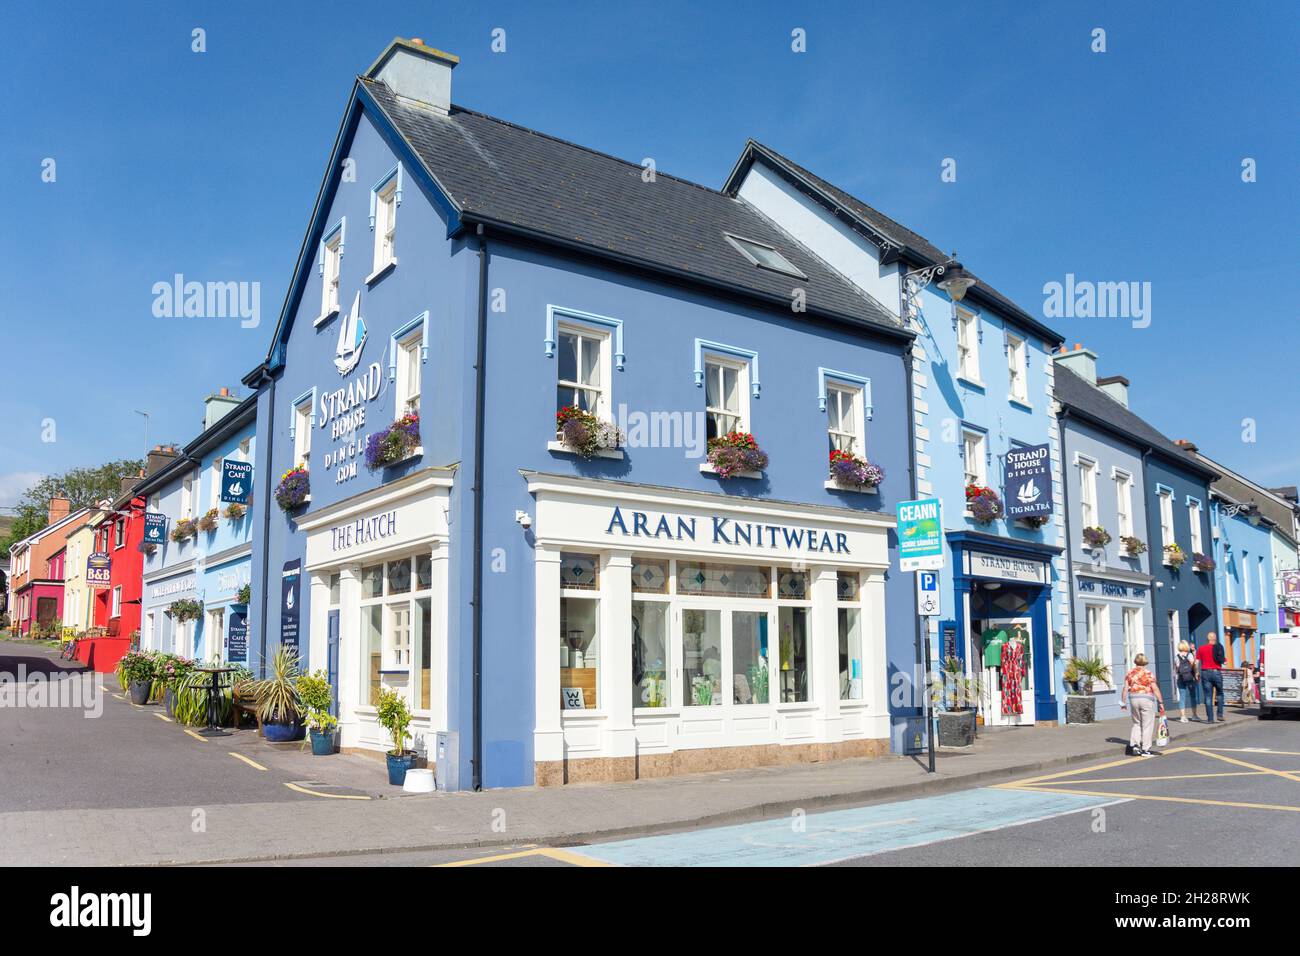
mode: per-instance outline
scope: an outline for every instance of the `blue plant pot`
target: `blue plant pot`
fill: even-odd
[[[312,730],[310,734],[312,753],[316,756],[332,755],[334,751],[334,735],[332,731],[324,731]]]
[[[171,717],[175,716],[176,693],[170,686],[165,689],[164,699],[165,709],[167,716]]]
[[[400,755],[390,753],[386,754],[389,781],[392,786],[403,786],[406,774],[415,761],[416,753],[407,751]]]
[[[292,723],[278,723],[266,722],[263,726],[264,735],[267,741],[275,743],[296,741],[304,739],[306,726],[296,721]]]

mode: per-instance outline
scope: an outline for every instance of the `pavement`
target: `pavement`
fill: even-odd
[[[872,806],[967,792],[976,800],[1006,802],[1005,819],[1031,820],[1106,804],[1120,798],[1037,790],[987,797],[999,785],[1122,757],[1130,723],[1126,719],[1081,726],[983,729],[973,748],[939,751],[936,775],[925,774],[924,759],[898,756],[704,774],[625,783],[411,795],[387,786],[382,761],[359,755],[310,756],[296,745],[269,745],[250,731],[205,740],[160,717],[161,707],[131,705],[108,676],[101,718],[89,720],[69,708],[0,710],[0,865],[133,865],[367,859],[414,862],[418,853],[452,859],[503,855],[524,865],[568,865],[584,859],[574,847],[775,821],[788,830],[790,819],[810,819],[821,811],[874,812]],[[1230,708],[1226,724],[1171,723],[1171,752],[1193,744],[1202,749],[1235,729],[1257,726],[1253,713]],[[894,823],[885,828],[912,847],[926,846],[970,814],[940,805],[927,809],[926,826],[901,836]],[[45,658],[52,670],[60,665],[43,648],[0,643],[0,673],[18,657]],[[836,847],[834,859],[799,857],[798,862],[835,862],[891,852],[902,845]],[[881,829],[881,819],[866,818],[847,828]],[[1275,725],[1293,735],[1298,724],[1291,720]],[[832,819],[829,833],[846,828]],[[700,847],[680,852],[698,858]]]

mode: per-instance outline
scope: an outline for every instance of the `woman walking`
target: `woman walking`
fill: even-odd
[[[1124,676],[1120,706],[1129,708],[1133,723],[1126,756],[1154,756],[1153,745],[1157,717],[1164,714],[1164,704],[1162,695],[1155,677],[1147,668],[1148,658],[1141,652],[1134,657],[1134,667]]]
[[[1191,709],[1194,717],[1196,712],[1199,678],[1196,659],[1187,641],[1180,641],[1174,664],[1180,708],[1180,722],[1188,722],[1187,709]]]

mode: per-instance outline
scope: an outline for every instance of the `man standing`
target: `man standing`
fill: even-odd
[[[1217,701],[1217,718],[1219,722],[1224,722],[1224,700],[1221,667],[1224,660],[1224,653],[1217,641],[1217,634],[1212,631],[1207,634],[1207,642],[1196,649],[1196,653],[1198,668],[1200,672],[1202,694],[1204,701],[1207,722],[1214,722],[1211,693]]]

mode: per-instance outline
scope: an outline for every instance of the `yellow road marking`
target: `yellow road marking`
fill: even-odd
[[[449,868],[462,867],[542,855],[542,850],[535,847],[527,849],[506,853],[436,864],[436,868]]]
[[[1140,781],[1152,781],[1209,778],[1264,775],[1264,771],[1229,771],[1231,772],[1179,774],[1166,776],[1140,776],[1082,779],[1073,782],[1086,784]]]
[[[172,722],[172,719],[164,714],[156,713],[153,715],[167,722]]]
[[[1300,756],[1300,752],[1293,752],[1269,750],[1261,750],[1258,748],[1216,748],[1205,747],[1196,749],[1220,752],[1242,752],[1266,755],[1295,756]]]
[[[1300,777],[1293,773],[1264,767],[1218,753],[1214,753],[1196,748],[1190,748],[1192,751],[1208,757],[1263,773],[1278,776],[1296,782],[1300,782]]]
[[[1264,804],[1155,795],[1105,792],[1064,788],[1042,785],[1020,788],[1030,792],[1051,792],[1067,794],[1140,800],[1147,800],[1188,804],[1285,811],[1300,812],[1300,806]]]
[[[229,755],[249,765],[255,769],[261,771],[267,771],[266,767],[239,753],[231,751]]]
[[[462,867],[492,863],[537,856],[542,856],[572,865],[584,867],[606,867],[614,865],[563,849],[547,847],[535,847],[517,851],[482,857],[436,864],[439,868]]]
[[[1060,779],[1137,763],[1148,759],[1140,757],[1125,757],[1103,764],[1075,769],[1002,784],[994,785],[999,789],[1017,789],[1024,786],[1035,785],[1040,782]],[[1167,749],[1163,752],[1167,755],[1186,750],[1185,746]]]
[[[201,742],[207,742],[206,738],[201,736],[195,732],[189,729],[184,729],[186,734]]]
[[[588,857],[559,848],[544,848],[539,851],[544,856],[574,865],[584,867],[612,867],[614,864]]]
[[[294,791],[305,794],[320,797],[337,799],[356,800],[370,800],[371,796],[365,795],[331,794],[318,792],[298,785],[290,782],[285,782],[284,785]]]

